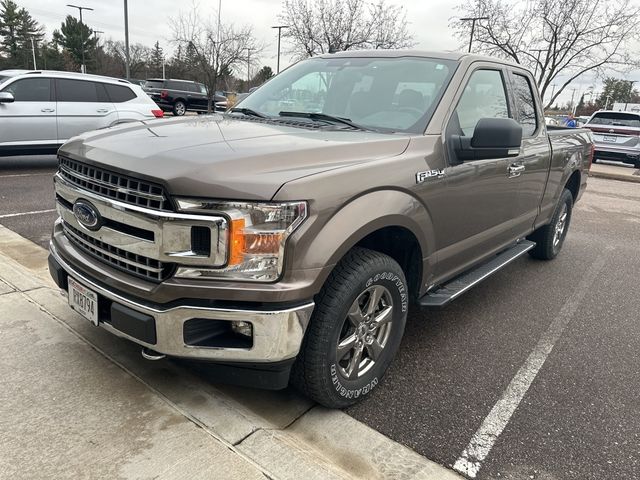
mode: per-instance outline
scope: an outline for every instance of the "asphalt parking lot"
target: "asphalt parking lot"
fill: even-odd
[[[46,156],[32,156],[0,157],[0,223],[44,247],[48,245],[51,228],[56,217],[52,176],[56,169],[57,161],[54,155]]]
[[[640,252],[637,247],[640,230],[640,184],[590,178],[588,190],[574,212],[570,233],[561,256],[553,262],[541,262],[523,258],[501,271],[444,310],[411,312],[402,348],[376,395],[346,413],[442,465],[454,467],[467,450],[480,442],[487,452],[475,478],[488,479],[639,479],[640,463],[640,362],[636,353],[640,350],[640,322],[638,284],[640,273]],[[55,170],[55,156],[0,158],[0,223],[45,247],[54,217],[51,175]]]

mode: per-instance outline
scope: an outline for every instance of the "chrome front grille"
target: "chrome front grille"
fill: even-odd
[[[169,278],[173,270],[173,264],[161,262],[157,260],[127,251],[106,243],[94,238],[74,227],[67,222],[63,222],[63,230],[67,238],[73,245],[92,256],[118,269],[153,282],[160,282]]]
[[[162,186],[149,182],[133,178],[111,171],[73,160],[60,156],[58,160],[59,164],[59,174],[68,181],[77,186],[95,193],[99,195],[126,203],[156,210],[171,211],[171,204]]]

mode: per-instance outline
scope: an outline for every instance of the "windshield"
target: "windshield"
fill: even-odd
[[[379,58],[337,58],[315,58],[298,63],[278,75],[240,102],[239,107],[270,116],[279,116],[281,112],[320,113],[349,120],[360,126],[377,130],[423,133],[457,65],[455,61],[415,57]]]
[[[1,84],[8,78],[10,77],[6,76],[0,76],[0,84]]]
[[[636,114],[625,113],[621,112],[605,112],[601,113],[596,113],[593,118],[589,122],[589,124],[594,124],[616,126],[634,127],[639,128],[640,126],[640,116]]]

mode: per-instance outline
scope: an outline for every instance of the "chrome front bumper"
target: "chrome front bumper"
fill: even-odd
[[[170,356],[224,362],[245,362],[268,363],[284,361],[295,357],[299,350],[314,307],[314,302],[286,309],[270,310],[249,310],[199,307],[186,305],[164,309],[159,306],[152,307],[130,300],[99,285],[79,272],[61,257],[55,245],[50,243],[50,254],[68,275],[100,295],[114,302],[154,318],[156,329],[156,344],[148,344],[117,330],[108,323],[100,322],[100,326],[112,333],[163,354]],[[253,327],[253,345],[250,349],[213,347],[198,347],[184,344],[183,323],[191,318],[250,322]]]

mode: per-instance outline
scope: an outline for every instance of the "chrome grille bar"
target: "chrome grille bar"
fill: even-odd
[[[130,204],[158,210],[171,210],[171,204],[162,186],[149,182],[129,177],[112,171],[86,164],[60,156],[59,161],[59,174],[68,181],[79,187],[96,193],[102,196]]]
[[[63,231],[70,242],[77,247],[89,254],[109,264],[114,267],[153,282],[160,282],[169,277],[173,266],[141,255],[134,254],[113,246],[109,245],[86,234],[77,229],[66,222],[63,222]]]

